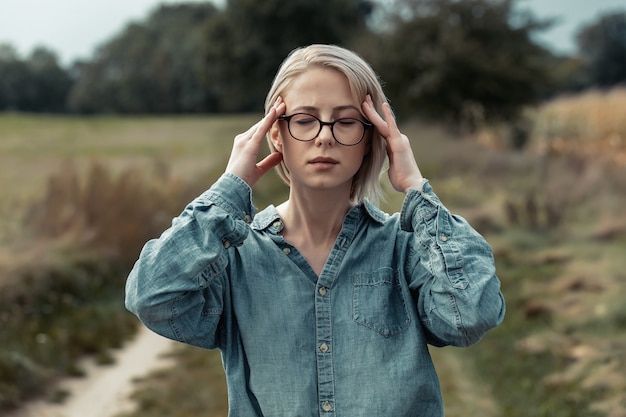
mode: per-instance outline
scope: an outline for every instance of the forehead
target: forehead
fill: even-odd
[[[353,106],[360,107],[360,103],[357,103],[350,88],[350,85],[346,76],[336,69],[319,67],[312,67],[295,77],[283,93],[283,97],[288,107],[300,106],[323,107],[329,106],[333,107],[346,106]]]

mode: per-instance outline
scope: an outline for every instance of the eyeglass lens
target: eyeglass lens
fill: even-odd
[[[354,145],[360,142],[363,136],[365,129],[365,125],[360,120],[351,118],[341,118],[329,124],[333,135],[336,141],[345,145]],[[309,141],[315,139],[322,129],[322,122],[314,116],[302,113],[290,116],[288,128],[292,136],[298,140],[305,141]]]

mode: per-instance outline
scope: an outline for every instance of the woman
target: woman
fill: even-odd
[[[246,132],[236,137],[225,173],[211,188],[191,203],[160,238],[147,243],[127,282],[127,306],[152,330],[174,340],[221,351],[229,390],[229,407],[231,416],[443,416],[440,387],[426,344],[469,346],[503,320],[504,306],[490,246],[461,218],[450,214],[421,175],[406,136],[399,131],[376,76],[368,64],[352,52],[336,46],[314,45],[294,51],[280,67],[266,101],[266,116]],[[290,188],[289,200],[256,213],[250,188],[275,165]],[[379,178],[386,155],[389,161],[388,175],[395,190],[406,194],[401,212],[389,217],[373,204],[380,193]],[[273,152],[258,163],[257,158],[265,136]]]

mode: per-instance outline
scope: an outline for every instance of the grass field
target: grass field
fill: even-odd
[[[130,166],[149,173],[156,167],[171,170],[171,174],[186,180],[225,164],[223,158],[230,146],[232,134],[252,122],[255,116],[208,118],[118,118],[102,117],[86,118],[30,116],[8,114],[0,116],[0,187],[2,191],[0,210],[3,219],[0,223],[0,237],[14,236],[24,231],[18,226],[23,209],[44,192],[49,176],[67,169],[69,164],[74,164],[82,174],[96,161],[103,163],[115,173]]]
[[[407,122],[402,129],[411,138],[418,163],[443,201],[456,212],[468,218],[492,243],[508,307],[506,322],[472,349],[433,349],[443,387],[448,417],[472,415],[518,417],[625,416],[626,412],[626,308],[623,302],[626,291],[623,257],[626,249],[626,223],[622,214],[626,196],[626,173],[623,167],[598,156],[568,152],[536,154],[538,135],[529,138],[528,152],[513,152],[492,139],[488,148],[474,140],[454,138],[441,129]],[[234,134],[245,130],[258,116],[167,118],[69,118],[0,114],[0,215],[0,339],[9,341],[0,348],[0,409],[17,405],[32,395],[55,395],[40,388],[60,374],[81,374],[71,363],[82,354],[97,354],[106,364],[108,349],[119,347],[132,332],[135,321],[123,311],[121,290],[130,259],[136,257],[136,245],[164,228],[189,199],[210,185],[225,165]],[[133,417],[160,415],[173,416],[226,415],[221,364],[216,353],[181,347],[178,366],[140,383],[136,397],[141,408]],[[286,188],[270,173],[254,190],[259,207],[284,198]],[[402,197],[392,193],[382,207],[390,212],[399,209]],[[129,237],[123,231],[139,223],[150,226]],[[184,395],[188,408],[168,409]],[[536,129],[545,113],[535,114]],[[616,127],[613,135],[626,135]]]

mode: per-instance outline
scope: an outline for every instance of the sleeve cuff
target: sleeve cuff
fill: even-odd
[[[401,229],[410,232],[415,231],[418,223],[432,219],[437,215],[441,202],[434,192],[428,180],[424,179],[421,190],[410,189],[405,197],[401,211]]]
[[[258,211],[252,200],[252,191],[248,184],[239,177],[230,173],[224,173],[200,198],[209,205],[213,204],[221,208],[238,220],[242,220],[247,223],[250,223]]]

